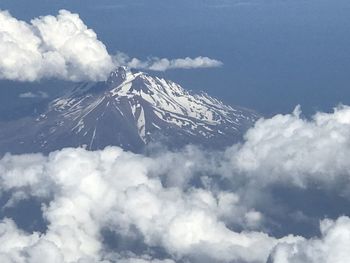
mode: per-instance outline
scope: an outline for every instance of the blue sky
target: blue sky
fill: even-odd
[[[37,0],[33,1],[19,0],[1,0],[0,9],[8,9],[12,15],[20,19],[29,20],[40,15],[55,14],[62,8],[79,13],[84,22],[97,33],[99,39],[104,42],[111,54],[121,50],[133,57],[146,58],[152,56],[171,58],[206,56],[220,60],[224,63],[223,67],[211,69],[185,70],[173,70],[158,74],[178,82],[188,89],[203,90],[224,100],[229,103],[252,108],[266,115],[282,112],[291,112],[296,104],[301,104],[306,115],[318,110],[328,111],[339,103],[350,104],[349,88],[350,76],[348,72],[350,65],[350,21],[348,17],[350,9],[350,2],[342,0],[331,1],[327,0],[271,0],[267,1],[259,0],[245,1],[225,0],[195,0],[191,1],[145,0],[132,1],[104,0],[97,1],[87,0]],[[2,82],[4,88],[8,83]]]

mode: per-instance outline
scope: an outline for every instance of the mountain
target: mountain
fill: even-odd
[[[112,72],[107,81],[94,83],[90,82],[80,84],[66,94],[50,102],[46,110],[35,118],[31,117],[3,125],[0,131],[0,147],[2,153],[9,151],[13,153],[36,152],[48,152],[65,147],[73,147],[82,146],[92,150],[104,148],[109,145],[117,145],[129,150],[138,152],[146,145],[152,142],[160,142],[170,147],[180,147],[186,144],[197,144],[213,148],[218,148],[226,146],[238,141],[242,135],[257,119],[258,115],[252,111],[242,108],[229,106],[205,93],[195,94],[184,89],[179,85],[171,81],[156,77],[143,72],[135,72],[122,67]]]

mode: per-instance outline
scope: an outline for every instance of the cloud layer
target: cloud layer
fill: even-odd
[[[295,192],[298,188],[309,192],[316,187],[322,194],[330,197],[332,206],[338,207],[338,196],[343,198],[349,206],[350,166],[348,158],[350,151],[350,107],[340,106],[332,113],[317,113],[311,120],[303,119],[298,108],[292,114],[278,115],[270,119],[261,119],[246,135],[243,143],[231,147],[223,152],[204,152],[197,148],[190,146],[178,152],[163,151],[147,156],[125,152],[117,147],[109,147],[103,150],[92,152],[81,149],[64,149],[45,156],[38,154],[15,156],[9,154],[0,159],[0,188],[4,210],[17,208],[24,200],[38,200],[41,204],[43,217],[47,223],[47,230],[41,233],[28,231],[20,228],[11,217],[0,219],[0,262],[38,262],[43,255],[51,262],[153,262],[162,263],[185,262],[242,262],[297,263],[301,262],[346,263],[350,257],[348,252],[350,225],[349,212],[345,209],[333,216],[326,213],[312,214],[314,203],[305,208],[304,202],[292,206],[293,200],[280,204],[272,189],[283,187]],[[273,235],[275,227],[287,228],[291,221],[303,222],[304,228],[310,226],[309,219],[320,221],[320,235],[309,238],[292,233],[280,236]],[[276,213],[286,213],[288,218],[292,211],[296,216],[288,221],[277,221]]]
[[[221,66],[222,62],[205,57],[190,58],[169,60],[167,59],[154,59],[144,62],[135,58],[130,61],[120,60],[122,56],[118,55],[113,57],[108,52],[105,45],[99,41],[95,32],[87,27],[77,14],[72,13],[66,10],[60,10],[57,16],[44,16],[33,19],[28,23],[14,18],[9,12],[0,10],[0,79],[16,80],[23,81],[35,81],[44,78],[56,78],[74,81],[92,80],[93,81],[106,80],[110,72],[118,65],[128,65],[135,68],[163,71],[168,69],[183,68],[188,69],[193,68],[214,67]]]
[[[2,243],[0,250],[0,262],[39,262],[37,258],[44,256],[51,262],[115,262],[121,259],[130,260],[125,256],[133,253],[132,246],[129,251],[107,251],[104,246],[101,234],[103,229],[107,229],[127,240],[136,236],[148,247],[162,247],[167,255],[175,260],[186,258],[196,262],[225,262],[240,260],[252,262],[266,259],[272,247],[280,241],[263,233],[249,231],[240,233],[230,230],[225,223],[224,217],[229,214],[234,217],[249,216],[252,212],[241,206],[237,194],[222,191],[214,192],[201,188],[164,187],[159,172],[159,163],[170,165],[165,159],[153,159],[124,152],[120,149],[111,147],[101,151],[91,152],[81,149],[67,149],[54,153],[47,157],[41,155],[5,156],[0,162],[0,184],[2,192],[11,192],[12,196],[8,201],[6,206],[14,206],[20,199],[32,197],[47,201],[43,206],[43,215],[48,223],[48,230],[44,233],[26,233],[18,229],[11,219],[3,219],[0,224],[0,239]],[[286,237],[282,241],[295,241],[293,237]],[[138,255],[141,259],[145,255]]]

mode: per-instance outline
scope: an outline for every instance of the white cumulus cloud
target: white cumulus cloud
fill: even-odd
[[[156,163],[165,162],[168,158],[158,160],[124,152],[120,149],[111,147],[102,151],[90,152],[83,149],[67,149],[53,153],[46,157],[39,155],[6,156],[0,160],[0,192],[10,192],[13,197],[7,206],[14,206],[22,198],[36,197],[42,200],[43,215],[49,226],[45,233],[27,233],[17,227],[11,219],[3,219],[0,223],[0,262],[13,259],[17,262],[37,262],[41,250],[51,262],[113,262],[113,257],[118,262],[135,262],[160,262],[144,255],[130,257],[124,256],[133,251],[115,251],[111,253],[106,250],[101,234],[103,229],[108,229],[125,239],[136,234],[149,248],[162,247],[172,259],[190,259],[194,262],[230,262],[235,261],[264,262],[275,245],[280,242],[291,242],[300,238],[286,237],[279,240],[261,232],[252,231],[238,232],[228,229],[224,214],[231,210],[230,217],[247,217],[254,221],[260,219],[254,213],[240,204],[239,199],[233,192],[217,191],[201,188],[186,188],[163,185]]]
[[[78,15],[62,9],[57,16],[45,16],[33,19],[30,23],[18,20],[6,11],[0,11],[0,55],[2,59],[0,61],[0,78],[5,79],[25,81],[32,81],[52,77],[65,79],[74,81],[87,80],[102,80],[106,78],[114,66],[104,44],[98,40],[94,31],[88,28],[79,17]]]
[[[269,262],[274,263],[305,263],[303,262],[312,263],[347,263],[350,259],[350,252],[349,248],[350,244],[350,217],[341,216],[336,221],[327,219],[321,221],[320,225],[321,237],[307,240],[300,240],[293,244],[279,244],[274,250],[270,258]]]
[[[291,183],[296,186],[302,187],[306,187],[315,183],[320,184],[326,187],[338,187],[339,180],[345,180],[349,185],[350,167],[350,163],[348,157],[350,154],[350,106],[340,106],[335,109],[333,113],[318,113],[313,116],[311,120],[305,119],[301,117],[299,108],[296,108],[293,114],[281,115],[277,115],[269,119],[262,119],[257,122],[254,128],[250,129],[245,136],[245,142],[241,145],[232,147],[228,152],[232,163],[236,170],[245,173],[245,175],[264,184],[268,184],[274,182],[280,182]]]

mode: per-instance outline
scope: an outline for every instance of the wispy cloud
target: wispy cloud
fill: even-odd
[[[224,64],[221,61],[207,57],[200,56],[195,58],[189,58],[191,57],[173,59],[163,58],[158,58],[154,57],[149,59],[145,61],[135,58],[129,58],[125,53],[119,53],[115,58],[118,64],[127,66],[131,68],[140,69],[145,69],[155,71],[164,71],[174,69],[190,69],[207,68],[211,68],[220,67]]]
[[[40,91],[36,92],[27,92],[19,94],[19,98],[27,99],[36,98],[47,98],[49,97],[47,93],[43,91]]]

